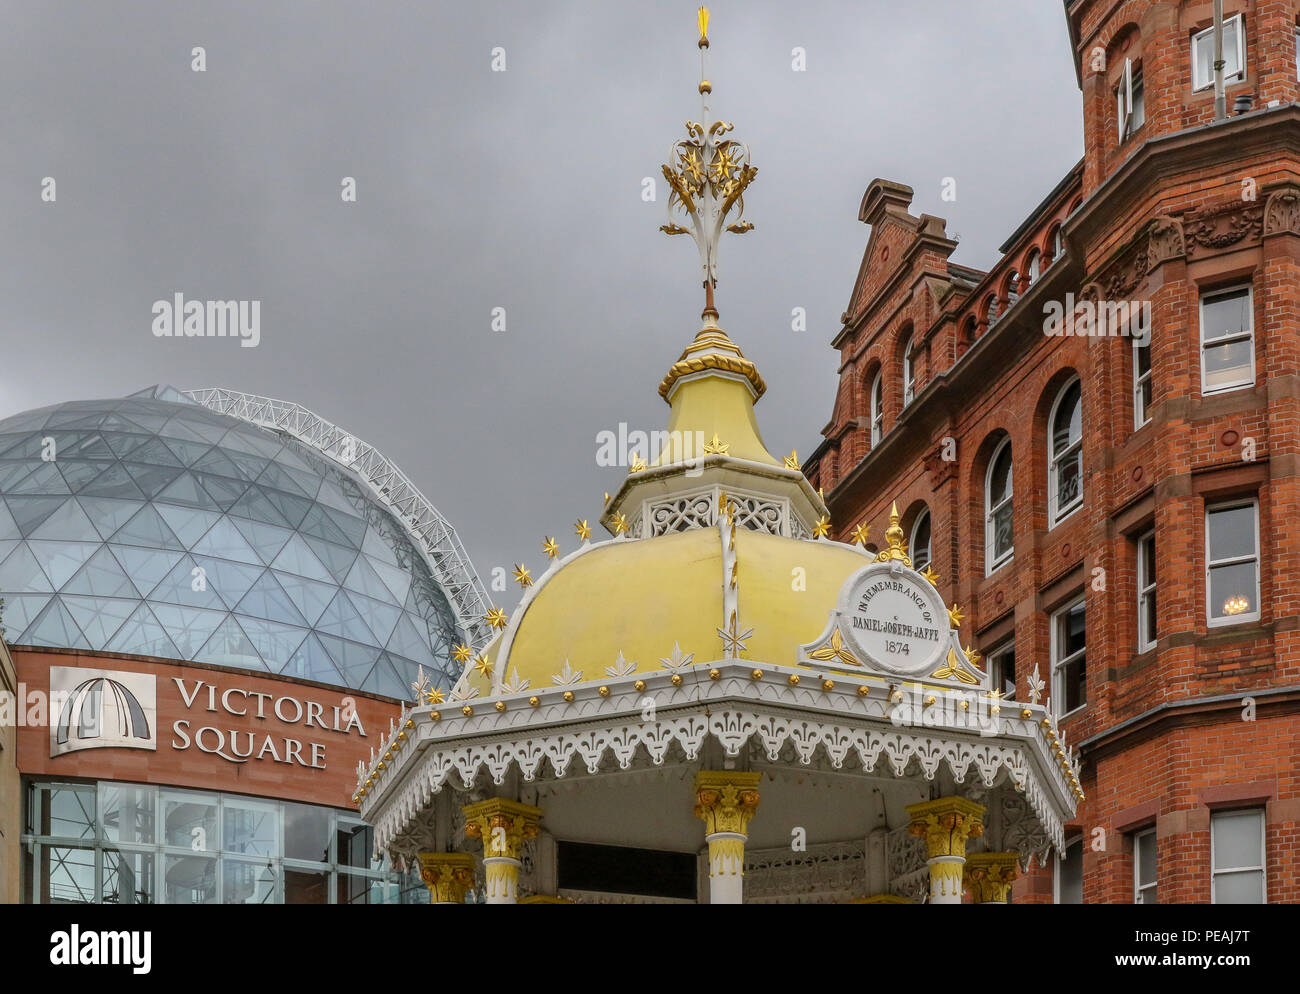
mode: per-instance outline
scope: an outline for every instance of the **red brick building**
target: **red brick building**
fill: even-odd
[[[1066,861],[1030,872],[1016,884],[1017,902],[1300,902],[1300,578],[1300,302],[1300,0],[1225,0],[1223,48],[1227,117],[1214,120],[1212,2],[1072,0],[1065,5],[1082,99],[1085,156],[1012,234],[988,273],[954,264],[944,219],[911,212],[912,189],[879,179],[867,189],[858,215],[872,230],[835,346],[840,352],[840,383],[830,422],[804,472],[824,491],[839,538],[864,522],[882,536],[892,500],[902,509],[916,560],[931,559],[945,597],[962,605],[969,640],[1021,700],[1038,670],[1068,742],[1082,750],[1085,794]]]

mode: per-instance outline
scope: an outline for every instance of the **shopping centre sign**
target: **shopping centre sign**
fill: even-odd
[[[367,734],[353,698],[346,695],[329,704],[304,694],[271,692],[246,685],[221,683],[198,677],[173,676],[167,679],[150,673],[76,667],[50,666],[50,757],[87,749],[114,748],[157,750],[160,716],[170,735],[170,750],[181,752],[196,750],[233,764],[264,763],[294,765],[316,770],[326,770],[328,740],[338,735],[365,738]]]
[[[275,763],[292,764],[322,770],[326,768],[326,743],[312,740],[320,736],[311,729],[350,735],[354,730],[363,738],[366,734],[352,698],[344,696],[339,704],[329,705],[287,694],[279,695],[236,687],[223,687],[201,680],[172,677],[185,709],[265,722],[272,717],[282,725],[302,727],[301,738],[267,731],[262,728],[230,728],[223,719],[189,718],[173,720],[171,748],[181,751],[194,748],[233,763],[268,760]]]

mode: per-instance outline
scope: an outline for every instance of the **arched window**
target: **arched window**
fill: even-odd
[[[931,562],[931,519],[929,509],[923,509],[917,516],[912,528],[909,544],[909,554],[914,570],[924,570]]]
[[[1049,419],[1049,525],[1054,526],[1082,505],[1083,493],[1082,413],[1080,380],[1075,378],[1061,390],[1053,406]]]
[[[1027,281],[1027,286],[1032,286],[1039,278],[1041,271],[1041,254],[1035,249],[1029,255],[1027,268],[1028,272]]]
[[[1053,232],[1052,241],[1052,262],[1055,263],[1063,256],[1065,249],[1063,238],[1062,227],[1058,226]]]
[[[912,354],[913,340],[910,336],[906,341],[903,351],[902,369],[903,373],[903,406],[905,407],[913,401],[915,386],[915,380]]]
[[[998,299],[996,294],[990,294],[986,300],[987,316],[987,327],[992,330],[998,319]]]
[[[1013,518],[1013,468],[1010,438],[1006,438],[995,449],[989,463],[986,480],[985,497],[986,519],[986,576],[1013,558],[1014,547]]]
[[[1006,285],[1007,290],[1006,295],[1009,310],[1017,302],[1020,290],[1020,276],[1017,271],[1012,270],[1008,277]]]
[[[878,444],[883,434],[883,370],[878,370],[871,384],[870,391],[870,418],[871,444],[873,448]]]

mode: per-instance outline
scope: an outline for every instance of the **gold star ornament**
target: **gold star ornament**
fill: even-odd
[[[468,645],[462,643],[454,648],[452,654],[456,662],[463,664],[470,659],[472,655],[472,651]]]
[[[486,678],[490,679],[494,665],[485,657],[480,655],[476,657],[474,665],[477,672]]]
[[[727,454],[729,450],[729,444],[722,441],[715,431],[710,441],[705,444],[704,449],[704,454]]]
[[[965,617],[956,603],[952,607],[948,612],[950,621],[953,627],[960,627],[960,623]]]
[[[612,520],[615,533],[619,535],[626,533],[629,528],[629,524],[625,514],[620,511],[614,515]]]
[[[814,526],[813,533],[813,538],[822,538],[828,536],[831,528],[830,520],[828,516],[823,516],[818,519]]]
[[[859,523],[853,530],[851,536],[851,540],[853,544],[865,545],[870,535],[870,528]]]
[[[523,588],[527,588],[533,586],[533,580],[529,570],[524,564],[516,564],[514,570],[514,580]]]
[[[507,626],[508,622],[507,616],[504,610],[498,607],[493,607],[485,617],[484,620],[493,628],[498,629],[502,629]]]
[[[940,581],[940,576],[927,564],[924,570],[921,571],[921,576],[937,588]]]
[[[784,467],[796,470],[800,469],[796,450],[792,449],[791,454],[783,459]]]
[[[425,703],[430,706],[435,706],[443,703],[445,699],[443,692],[437,688],[433,688],[428,691],[425,696]]]
[[[575,531],[579,539],[585,541],[590,539],[591,531],[587,519],[579,519],[575,524]]]
[[[545,538],[543,545],[543,550],[549,559],[553,559],[557,557],[559,553],[559,546],[553,538],[549,536]]]

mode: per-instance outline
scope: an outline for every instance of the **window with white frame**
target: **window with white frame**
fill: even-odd
[[[1015,654],[1014,638],[1006,641],[989,650],[987,654],[987,664],[990,675],[992,690],[1002,692],[1004,700],[1014,700],[1016,691]]]
[[[1155,548],[1155,534],[1153,530],[1140,537],[1137,543],[1137,565],[1138,609],[1137,622],[1138,634],[1137,639],[1139,652],[1146,652],[1156,647],[1157,634]]]
[[[1202,368],[1202,395],[1252,386],[1255,382],[1253,330],[1253,291],[1248,286],[1202,294],[1200,305]]]
[[[1134,904],[1158,904],[1157,877],[1157,839],[1155,827],[1136,833],[1133,840],[1134,872]]]
[[[910,404],[914,396],[915,382],[912,353],[913,345],[913,339],[909,337],[905,344],[903,351],[903,406]]]
[[[1040,277],[1042,268],[1041,263],[1041,255],[1037,250],[1033,250],[1029,256],[1027,269],[1028,271],[1028,278],[1027,286],[1032,286]]]
[[[1084,597],[1077,600],[1052,616],[1051,648],[1052,678],[1051,694],[1055,714],[1059,717],[1070,713],[1086,704],[1086,615]]]
[[[1062,227],[1058,226],[1053,235],[1052,262],[1055,263],[1064,253],[1065,248],[1064,244]]]
[[[1132,338],[1134,408],[1134,430],[1141,428],[1151,420],[1150,411],[1153,395],[1153,384],[1151,362],[1151,338],[1149,329],[1145,335]]]
[[[1207,623],[1211,626],[1229,625],[1260,619],[1260,583],[1258,502],[1252,501],[1214,506],[1206,508],[1206,567]]]
[[[870,403],[871,443],[872,447],[878,444],[883,434],[883,380],[882,371],[877,371],[870,388]]]
[[[1083,471],[1081,382],[1077,377],[1061,390],[1053,406],[1049,420],[1049,523],[1054,526],[1081,506],[1083,498]]]
[[[1263,808],[1212,813],[1211,819],[1211,871],[1212,883],[1211,904],[1262,904],[1266,902],[1265,848],[1265,821]]]
[[[918,515],[912,527],[910,542],[909,555],[914,569],[919,571],[925,569],[931,561],[931,517],[928,509],[923,509]]]
[[[1145,121],[1144,87],[1141,67],[1134,67],[1131,59],[1126,59],[1124,69],[1117,90],[1117,121],[1119,140],[1122,143],[1139,130]]]
[[[1240,13],[1223,19],[1222,55],[1224,60],[1223,75],[1225,83],[1243,80],[1246,62],[1244,19]],[[1192,36],[1192,64],[1193,90],[1201,90],[1214,85],[1214,57],[1215,51],[1214,30],[1212,25]]]
[[[1011,442],[1008,436],[998,446],[991,457],[986,482],[985,506],[986,510],[986,576],[1013,558],[1014,551],[1013,508],[1013,467]]]
[[[1063,855],[1056,855],[1053,878],[1055,903],[1061,905],[1082,904],[1082,892],[1083,876],[1082,869],[1083,847],[1082,837],[1067,843]]]

